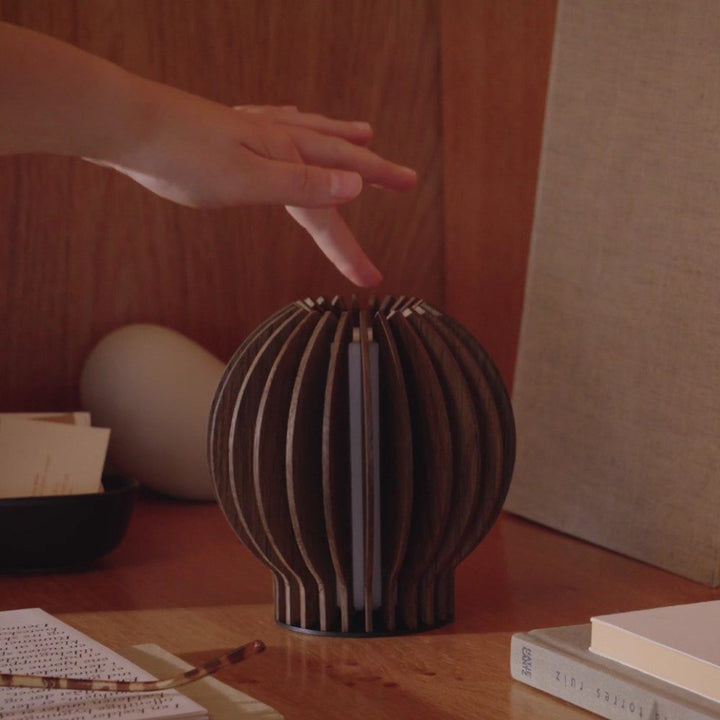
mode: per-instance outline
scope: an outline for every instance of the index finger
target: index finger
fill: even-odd
[[[352,282],[361,287],[375,287],[383,279],[381,274],[362,249],[338,211],[334,208],[308,208],[285,206],[288,212],[311,236],[320,249],[339,271]]]

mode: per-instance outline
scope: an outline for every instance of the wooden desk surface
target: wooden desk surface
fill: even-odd
[[[273,624],[270,574],[235,538],[216,505],[185,503],[143,496],[136,509],[128,535],[120,547],[95,568],[80,572],[0,576],[0,609],[39,606],[114,648],[152,641],[192,662],[258,637],[270,647],[264,655],[222,673],[220,678],[278,709],[286,718],[413,718],[502,718],[567,719],[593,716],[511,680],[508,669],[510,635],[515,630],[587,622],[591,615],[658,605],[720,598],[720,592],[628,559],[505,514],[482,545],[461,565],[456,576],[456,622],[437,631],[411,636],[362,640],[312,637],[284,630]]]

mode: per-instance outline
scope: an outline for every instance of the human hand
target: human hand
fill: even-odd
[[[33,152],[78,156],[119,170],[153,192],[181,204],[199,207],[227,206],[246,203],[272,203],[285,205],[294,219],[308,231],[325,254],[351,280],[361,286],[373,286],[382,279],[335,208],[357,196],[365,183],[400,191],[412,188],[416,182],[415,173],[380,157],[365,147],[372,134],[368,124],[340,121],[298,111],[295,107],[243,107],[234,109],[137,76],[109,62],[42,34],[0,21],[0,155]]]
[[[365,183],[396,191],[410,190],[416,183],[416,172],[383,159],[365,146],[373,134],[368,123],[340,121],[286,107],[241,106],[233,109],[163,86],[153,85],[144,140],[128,150],[118,162],[102,162],[116,168],[155,193],[179,203],[195,207],[215,207],[251,203],[273,203],[285,205],[289,213],[310,235],[339,271],[357,285],[369,287],[379,284],[382,276],[363,251],[335,206],[356,198]],[[163,100],[159,106],[155,93]]]
[[[417,177],[414,171],[387,161],[364,148],[373,135],[369,123],[339,121],[312,114],[298,112],[297,108],[237,107],[242,111],[270,118],[282,125],[306,129],[320,134],[327,148],[325,155],[301,154],[301,161],[315,163],[322,167],[343,167],[356,170],[363,180],[380,187],[398,191],[409,190],[415,185]],[[311,236],[321,250],[342,274],[361,287],[375,287],[383,277],[366,255],[336,208],[314,208],[286,205],[287,211]]]

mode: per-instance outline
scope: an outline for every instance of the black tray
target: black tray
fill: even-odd
[[[0,572],[45,571],[80,568],[89,564],[107,554],[119,544],[127,529],[137,493],[139,483],[124,476],[106,473],[102,477],[104,492],[74,495],[0,499]]]

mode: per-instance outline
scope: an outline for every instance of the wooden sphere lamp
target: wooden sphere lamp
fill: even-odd
[[[208,438],[209,463],[219,503],[236,534],[273,573],[276,621],[292,629],[326,634],[365,635],[416,632],[452,621],[454,570],[488,532],[498,516],[509,486],[515,455],[514,420],[506,389],[490,358],[474,338],[458,323],[420,299],[387,297],[361,308],[356,299],[348,305],[340,298],[297,301],[276,312],[247,337],[228,364],[218,386],[211,409]]]

